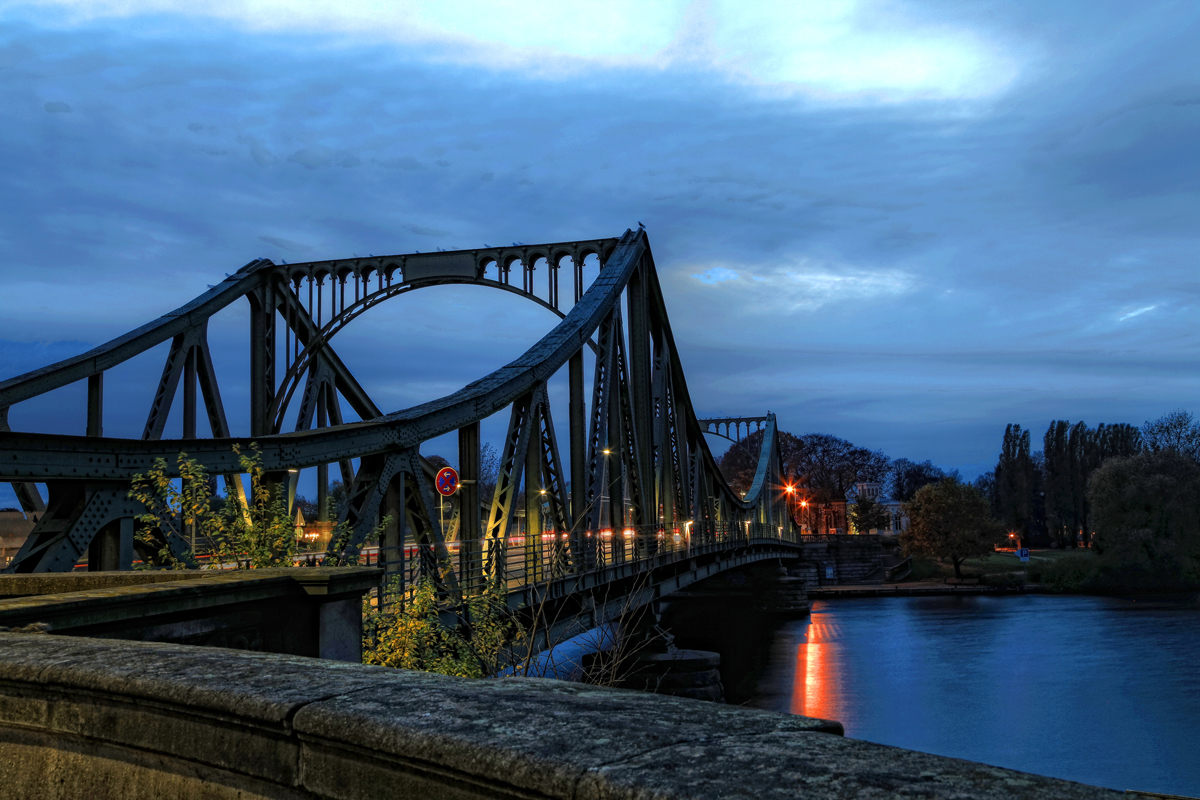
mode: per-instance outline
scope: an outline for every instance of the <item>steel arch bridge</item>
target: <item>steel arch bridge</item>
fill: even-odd
[[[657,570],[655,581],[673,586],[750,561],[796,554],[799,538],[787,511],[774,416],[701,421],[693,408],[644,229],[613,239],[286,264],[256,259],[178,310],[80,356],[0,382],[0,480],[11,482],[25,511],[38,516],[35,528],[6,571],[24,573],[70,571],[87,555],[90,569],[128,569],[134,554],[134,518],[143,509],[128,497],[132,477],[162,457],[171,469],[184,451],[239,495],[244,491],[234,448],[258,444],[268,481],[293,498],[298,470],[316,469],[321,502],[334,464],[349,491],[337,514],[353,531],[340,556],[357,554],[382,517],[392,521],[379,537],[378,560],[386,575],[410,584],[417,575],[430,576],[451,599],[476,592],[485,580],[501,579],[516,593],[564,596]],[[449,284],[482,285],[531,299],[561,317],[557,325],[516,360],[443,398],[392,413],[380,410],[334,350],[332,340],[348,323],[390,299],[422,288]],[[206,334],[213,314],[244,298],[250,305],[249,436],[232,436]],[[171,345],[139,440],[103,436],[104,372],[168,340]],[[87,435],[14,432],[8,427],[8,408],[72,383],[87,380]],[[704,432],[752,422],[765,430],[756,475],[744,497],[725,482],[704,438]],[[451,525],[443,525],[430,465],[419,453],[422,442],[457,431],[461,487]],[[490,498],[479,498],[480,421],[507,409],[509,418],[496,485]],[[567,370],[569,443],[559,446],[546,382]],[[182,439],[162,439],[170,409],[182,384]],[[595,353],[590,398],[585,397],[584,349]],[[597,256],[600,274],[585,287],[584,260]],[[202,403],[212,437],[197,437],[197,414]],[[571,275],[573,303],[561,301],[560,275]],[[171,535],[164,544],[181,553],[186,543]],[[513,534],[521,510],[525,530]]]

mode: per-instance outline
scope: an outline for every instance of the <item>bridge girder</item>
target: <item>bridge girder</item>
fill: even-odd
[[[783,504],[775,416],[718,419],[722,423],[756,423],[765,433],[754,483],[743,498],[724,481],[704,438],[714,420],[699,420],[694,411],[645,232],[640,230],[615,239],[278,265],[255,260],[186,306],[86,354],[0,383],[0,479],[14,482],[28,510],[41,514],[37,528],[8,571],[72,569],[96,533],[135,514],[128,500],[89,527],[80,523],[79,492],[127,494],[132,477],[164,458],[170,471],[182,451],[240,490],[237,449],[258,445],[266,472],[278,476],[316,467],[324,477],[330,464],[338,464],[349,495],[338,515],[353,531],[337,556],[353,556],[384,516],[395,520],[384,535],[385,572],[405,580],[427,574],[450,596],[475,591],[488,579],[524,586],[554,583],[648,560],[682,548],[747,547],[752,541],[786,543],[795,535]],[[390,299],[418,289],[449,284],[473,284],[524,295],[560,316],[559,324],[515,361],[443,398],[393,413],[383,413],[334,351],[330,340],[351,321]],[[498,481],[482,521],[459,508],[445,531],[431,487],[432,468],[419,454],[421,443],[457,430],[461,452],[478,454],[478,422],[507,409],[510,419]],[[207,342],[209,318],[243,296],[251,303],[250,437],[231,435]],[[101,436],[103,372],[168,339],[172,344],[141,440]],[[7,408],[83,378],[92,386],[88,436],[7,432]],[[568,461],[561,459],[547,382],[564,367],[568,372]],[[172,398],[184,386],[184,439],[161,439]],[[559,298],[559,273],[570,257],[575,297],[568,310]],[[196,436],[196,400],[203,400],[213,437]],[[600,259],[599,276],[583,287],[583,258],[593,254]],[[585,398],[585,347],[594,353],[590,405]],[[38,509],[37,482],[53,487],[51,508]],[[523,504],[525,535],[517,546],[511,532]],[[535,271],[545,264],[544,293],[536,291]],[[284,432],[285,417],[295,409],[295,430]],[[360,419],[342,419],[342,399]],[[521,289],[511,283],[511,272],[520,265]],[[409,565],[407,553],[414,548],[424,557]]]

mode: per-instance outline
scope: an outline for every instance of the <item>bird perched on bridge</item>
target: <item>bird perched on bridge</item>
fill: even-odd
[[[639,229],[640,229],[644,230],[645,228],[644,224],[640,221],[638,221]]]

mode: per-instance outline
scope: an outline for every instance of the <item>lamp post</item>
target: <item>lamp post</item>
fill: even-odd
[[[794,485],[789,484],[786,488],[787,495],[786,500],[786,504],[789,526],[795,526],[793,499],[794,499]]]

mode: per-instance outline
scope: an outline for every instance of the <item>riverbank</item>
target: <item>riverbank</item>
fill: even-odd
[[[1037,592],[1122,597],[1168,597],[1189,595],[1194,599],[1200,591],[1200,577],[1189,574],[1180,565],[1164,564],[1153,565],[1119,559],[1111,554],[1099,555],[1094,549],[1070,550],[1030,550],[1028,562],[1021,562],[1013,550],[999,550],[981,557],[966,559],[961,568],[962,576],[983,586],[1004,590],[998,593]],[[931,559],[913,558],[910,575],[905,576],[910,583],[928,583],[939,585],[946,581],[954,582],[954,570],[950,564]]]
[[[972,585],[957,585],[924,581],[922,582],[905,582],[885,584],[856,584],[821,586],[808,589],[807,593],[810,599],[825,599],[843,597],[937,596],[952,595],[993,595],[1042,593],[1047,591],[1042,585],[1036,584],[997,586],[980,584]]]

